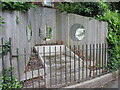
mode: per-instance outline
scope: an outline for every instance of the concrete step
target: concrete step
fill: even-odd
[[[44,68],[40,69],[39,68],[39,73],[38,75],[38,70],[35,70],[24,73],[21,77],[21,80],[20,81],[28,80],[29,79],[37,77],[40,75],[40,76],[44,76]],[[33,72],[33,77],[32,75]],[[27,75],[27,79],[26,77]]]
[[[44,78],[41,76],[39,77],[37,77],[30,79],[22,81],[21,82],[21,83],[24,89],[25,88],[34,88],[32,87],[36,88],[40,88],[39,87],[41,88],[45,86],[44,82]]]

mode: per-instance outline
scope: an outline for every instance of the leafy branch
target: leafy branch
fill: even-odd
[[[15,11],[13,10],[19,11],[21,11],[25,12],[29,10],[31,8],[33,8],[37,6],[32,3],[28,2],[2,2],[1,5],[2,5],[2,9],[4,10]]]

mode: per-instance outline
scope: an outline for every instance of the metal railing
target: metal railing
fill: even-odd
[[[52,87],[54,88],[59,87],[63,87],[78,83],[83,82],[83,81],[97,77],[107,73],[107,45],[105,44],[95,44],[71,46],[68,47],[64,45],[48,45],[38,46],[35,48],[34,49],[32,53],[28,53],[26,49],[24,47],[23,54],[19,53],[19,49],[17,47],[16,51],[16,55],[13,55],[12,52],[12,48],[10,47],[6,56],[4,53],[5,47],[3,39],[1,41],[2,45],[1,46],[2,53],[0,58],[2,59],[1,64],[2,62],[2,69],[3,73],[2,76],[4,77],[7,75],[4,75],[4,71],[10,67],[13,67],[13,71],[12,69],[10,72],[9,78],[10,77],[12,81],[12,78],[13,76],[17,78],[18,82],[19,81],[23,88],[47,88]],[[11,39],[9,39],[10,45],[11,47]],[[5,79],[4,81],[3,79],[3,83],[6,83]],[[11,85],[13,82],[11,81]],[[8,59],[10,60],[5,60]]]

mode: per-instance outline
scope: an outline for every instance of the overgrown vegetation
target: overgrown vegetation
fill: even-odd
[[[95,17],[99,14],[101,14],[102,10],[99,8],[100,6],[98,2],[78,2],[70,3],[66,2],[68,3],[60,3],[60,5],[58,7],[60,11],[64,12],[65,11],[69,13],[72,13],[81,15],[91,17]]]
[[[26,10],[27,12],[30,8],[35,7],[37,6],[32,3],[28,2],[2,2],[1,5],[2,5],[2,9],[5,10],[13,11],[13,10],[26,12]]]
[[[101,4],[100,6],[99,2],[73,2],[75,3],[71,2],[73,3],[67,2],[63,2],[59,4],[58,9],[63,12],[65,11],[69,13],[73,13],[85,16],[92,17],[96,18],[98,14],[99,15],[100,15],[104,12],[101,8]],[[117,10],[119,10],[119,14],[120,12],[120,7],[119,9],[120,3],[120,2],[108,2],[110,3],[106,2],[107,6],[108,4],[110,8],[108,8],[112,11]]]
[[[104,21],[108,22],[108,30],[109,32],[107,38],[109,48],[108,53],[109,57],[108,55],[109,61],[108,59],[109,63],[108,61],[108,66],[110,70],[117,70],[115,69],[120,68],[120,15],[117,10],[113,11],[111,11],[109,6],[108,5],[104,3],[100,3],[101,7],[101,8],[104,12],[103,14],[98,16],[98,19]]]
[[[2,77],[2,82],[0,84],[0,89],[5,90],[12,88],[22,88],[22,86],[13,75],[11,78],[11,73],[13,69],[14,68],[10,68],[8,69],[7,69],[3,71],[4,75],[4,77]]]
[[[78,3],[60,3],[60,6],[58,8],[63,12],[65,11],[69,13],[73,13],[85,16],[92,17],[93,17],[101,21],[105,21],[108,22],[108,34],[107,38],[109,50],[108,51],[108,66],[110,71],[113,70],[117,70],[115,69],[120,68],[120,16],[119,12],[120,14],[120,9],[118,8],[120,4],[120,3],[113,3],[97,2],[80,2]],[[117,9],[119,10],[116,10]]]

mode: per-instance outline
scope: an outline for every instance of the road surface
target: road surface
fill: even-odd
[[[108,83],[101,87],[106,88],[119,88],[120,90],[120,75],[118,79],[117,77],[117,79],[112,81]]]

